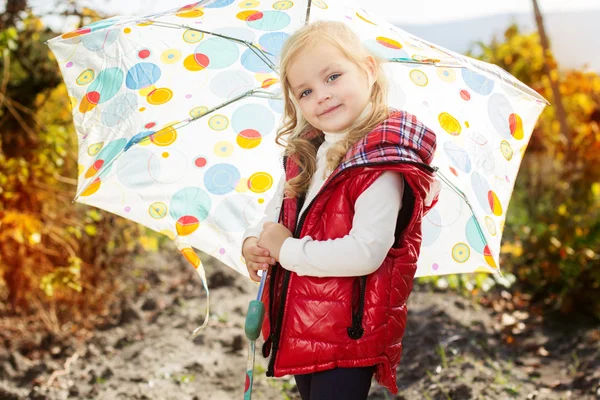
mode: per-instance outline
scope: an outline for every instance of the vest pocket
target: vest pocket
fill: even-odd
[[[364,312],[364,307],[366,286],[367,276],[356,277],[356,283],[353,287],[353,293],[352,298],[353,303],[355,298],[357,298],[356,307],[354,303],[351,308],[352,314],[352,326],[347,328],[348,336],[352,339],[356,340],[361,338],[364,333],[364,329],[362,325],[362,321]],[[355,291],[358,291],[358,296],[355,296]]]

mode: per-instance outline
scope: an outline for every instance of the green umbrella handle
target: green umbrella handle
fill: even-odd
[[[266,282],[267,274],[267,270],[261,273],[261,279],[256,299],[251,301],[250,301],[245,323],[245,334],[250,341],[249,346],[245,384],[244,396],[244,400],[251,400],[253,381],[253,375],[255,359],[255,341],[260,335],[265,314],[265,307],[262,301],[261,301]],[[279,194],[279,199],[276,200],[278,205],[276,209],[275,215],[279,215],[283,200],[282,194]],[[278,222],[276,218],[274,222]]]
[[[261,330],[265,312],[264,304],[259,300],[252,300],[249,304],[248,310],[245,322],[245,333],[248,339],[255,340],[259,337]]]

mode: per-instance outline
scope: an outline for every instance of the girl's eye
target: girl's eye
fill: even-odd
[[[330,82],[337,79],[340,75],[341,74],[335,74],[331,75],[328,79],[328,82]]]
[[[299,97],[302,98],[306,95],[310,94],[311,90],[309,89],[301,93]]]

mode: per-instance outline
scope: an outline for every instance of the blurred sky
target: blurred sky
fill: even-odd
[[[409,0],[358,0],[358,4],[372,13],[384,16],[391,22],[409,24],[427,24],[501,14],[514,13],[532,12],[532,0]],[[79,0],[78,4],[85,4],[92,8],[109,13],[129,15],[142,15],[170,9],[191,3],[191,0]],[[543,12],[558,12],[589,9],[600,9],[600,0],[537,0]],[[39,11],[51,10],[55,5],[56,1],[48,0],[29,0],[29,4]]]
[[[499,37],[512,22],[517,23],[523,32],[530,32],[536,29],[531,0],[357,0],[357,4],[373,14],[384,16],[386,20],[410,32],[439,45],[463,54],[472,47],[473,43],[480,41],[487,43],[494,37]],[[600,48],[600,36],[598,32],[598,21],[600,21],[600,0],[538,0],[552,44],[552,48],[562,67],[571,68],[586,67],[600,73],[600,51],[592,50]],[[194,2],[193,0],[75,0],[79,6],[84,5],[110,15],[136,15],[141,16],[175,8]],[[27,0],[37,15],[63,11],[68,0]],[[78,20],[75,16],[68,21],[63,17],[50,16],[43,19],[55,32],[65,32],[74,29]],[[0,12],[4,11],[4,2],[0,0]],[[259,0],[270,4],[276,0]]]

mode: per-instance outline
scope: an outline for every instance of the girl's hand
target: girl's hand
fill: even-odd
[[[257,245],[259,239],[255,237],[248,237],[244,242],[242,248],[242,255],[246,261],[246,265],[251,279],[256,282],[260,282],[261,278],[257,273],[260,270],[267,270],[270,265],[274,265],[276,261],[270,255],[269,251]]]
[[[288,238],[293,236],[292,234],[284,225],[272,222],[267,222],[263,225],[263,229],[258,242],[258,246],[268,250],[270,254],[275,260],[279,261],[280,250],[284,241]]]

